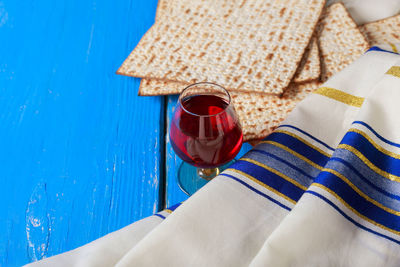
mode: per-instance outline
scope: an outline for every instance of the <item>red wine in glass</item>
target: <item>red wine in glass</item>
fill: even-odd
[[[170,128],[170,140],[173,148],[177,155],[185,162],[199,168],[198,174],[205,173],[212,174],[212,170],[233,160],[240,150],[243,139],[242,130],[228,92],[220,86],[210,83],[199,83],[187,87],[181,94],[173,116]],[[185,175],[180,172],[180,175]]]

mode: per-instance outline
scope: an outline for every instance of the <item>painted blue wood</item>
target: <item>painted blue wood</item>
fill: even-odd
[[[177,181],[177,176],[179,167],[182,161],[175,153],[172,148],[169,138],[169,129],[173,113],[174,113],[178,97],[177,95],[167,96],[167,112],[166,119],[167,129],[165,139],[166,137],[166,147],[165,151],[166,155],[166,177],[165,181],[166,201],[166,207],[168,207],[183,201],[189,197],[179,188]]]
[[[157,0],[128,0],[124,1],[102,0],[71,0],[57,1],[49,0],[27,1],[3,0],[0,4],[0,229],[0,266],[17,266],[72,249],[157,211],[161,203],[159,197],[163,166],[164,136],[164,102],[162,97],[142,98],[136,97],[139,80],[116,75],[116,70],[153,22]]]
[[[182,161],[174,152],[170,143],[168,134],[166,134],[166,205],[167,207],[183,201],[189,197],[179,188],[177,181],[177,176],[179,167]],[[166,118],[167,126],[167,130],[169,130],[170,123],[173,115],[178,98],[176,94],[175,96],[168,96],[167,107],[167,120]],[[236,158],[238,159],[251,149],[253,147],[248,143],[244,143],[241,149]]]

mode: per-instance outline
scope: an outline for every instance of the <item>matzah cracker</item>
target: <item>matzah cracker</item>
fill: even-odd
[[[181,7],[181,12],[175,12],[166,19],[158,20],[154,26],[148,31],[131,54],[119,69],[117,73],[131,76],[179,81],[190,83],[202,81],[215,82],[227,88],[244,91],[256,91],[277,94],[281,94],[292,79],[306,47],[309,42],[325,0],[277,0],[273,1],[255,0],[242,1],[214,0],[203,1],[185,0],[198,8],[189,7],[185,10]],[[236,5],[234,9],[227,9],[224,5],[229,6]],[[200,13],[201,7],[206,11]]]
[[[347,11],[342,3],[336,3],[326,8],[318,25],[318,37],[321,59],[322,81],[325,81],[334,74],[340,71],[364,53],[370,46]]]
[[[319,79],[321,73],[320,64],[320,58],[318,46],[316,37],[313,37],[303,56],[303,58],[298,68],[293,81],[298,83],[313,80]]]
[[[258,93],[242,92],[230,92],[234,106],[241,122],[244,137],[244,141],[260,139],[264,138],[276,128],[287,116],[290,111],[294,108],[296,104],[321,85],[319,82],[309,82],[311,83],[298,84],[292,83],[282,96],[267,95]],[[142,79],[139,91],[140,95],[152,95],[175,94],[179,94],[187,85],[181,83]]]
[[[319,51],[316,37],[314,36],[307,47],[299,65],[295,74],[294,78],[294,82],[302,83],[303,82],[315,80],[319,78],[321,73],[320,68],[320,62]],[[173,6],[176,5],[176,0],[159,0],[157,10],[156,17],[156,21],[163,19],[163,17],[174,12]]]
[[[377,21],[365,24],[359,27],[361,31],[367,39],[371,45],[386,44],[394,45],[392,44],[400,43],[400,14],[392,17]]]
[[[175,4],[176,6],[176,0],[158,0],[158,4],[157,7],[155,20],[156,22],[163,18],[164,16],[166,17],[173,12],[173,8]]]

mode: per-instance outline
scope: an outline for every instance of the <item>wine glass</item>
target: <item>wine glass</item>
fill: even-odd
[[[232,103],[229,93],[223,87],[213,83],[205,82],[201,82],[189,86],[184,89],[179,97],[171,123],[170,130],[170,142],[175,152],[183,161],[179,169],[177,177],[179,185],[184,192],[191,195],[210,180],[216,176],[224,169],[228,166],[240,150],[243,139],[242,129]]]

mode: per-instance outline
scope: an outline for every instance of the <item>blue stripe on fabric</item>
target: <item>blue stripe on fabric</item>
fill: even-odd
[[[168,209],[172,211],[173,211],[181,205],[181,203],[178,203],[174,205],[167,208]]]
[[[154,214],[154,216],[157,216],[163,219],[166,219],[166,217],[160,214]]]
[[[390,193],[379,187],[370,181],[356,169],[353,165],[339,157],[331,157],[330,162],[335,162],[333,161],[339,162],[345,166],[349,169],[362,180],[358,183],[354,183],[355,182],[353,179],[351,180],[356,186],[360,188],[362,184],[363,183],[367,185],[378,192],[388,197],[396,200],[400,200],[400,196]],[[335,170],[339,172],[340,172],[334,165],[330,165],[328,162],[327,167]],[[377,199],[372,195],[368,194],[375,199]],[[386,179],[383,176],[382,179]]]
[[[361,175],[376,187],[380,188],[390,194],[396,195],[400,195],[400,183],[388,179],[383,177],[375,172],[371,169],[359,158],[351,152],[345,149],[337,149],[334,154],[334,157],[340,158],[345,161],[350,165],[354,167]]]
[[[307,187],[311,184],[314,179],[310,176],[306,176],[292,168],[287,164],[274,155],[270,153],[260,150],[251,150],[244,158],[255,160],[255,161],[268,167],[280,172],[284,175],[291,178],[299,183],[305,187]],[[300,168],[295,167],[299,170]],[[305,173],[304,171],[301,172]]]
[[[321,169],[318,169],[301,159],[289,152],[283,149],[272,144],[264,143],[262,143],[256,147],[256,149],[265,151],[289,162],[293,165],[300,169],[305,173],[309,174],[314,180],[318,175]]]
[[[334,151],[334,148],[331,147],[322,141],[318,139],[310,134],[299,128],[291,125],[280,125],[280,126],[276,128],[279,128],[286,127],[294,129],[298,131],[312,139],[320,144],[324,146],[332,151]]]
[[[387,139],[383,137],[379,134],[370,126],[366,123],[361,121],[354,121],[353,124],[360,124],[364,126],[369,129],[372,133],[382,141],[390,145],[400,148],[400,144],[395,143],[390,141]]]
[[[372,47],[366,51],[366,53],[372,51],[376,51],[390,53],[398,55],[399,54],[391,51],[390,51],[382,49],[376,46],[374,46]]]
[[[268,136],[267,140],[276,142],[286,146],[305,157],[315,163],[323,167],[326,162],[327,162],[329,158],[318,151],[307,145],[296,138],[293,137],[284,133],[278,132],[274,132]]]
[[[364,137],[360,134],[355,132],[347,132],[343,139],[342,138],[341,144],[346,144],[351,146],[355,148],[369,160],[373,164],[382,170],[391,174],[398,176],[400,176],[400,160],[392,157],[383,153],[377,149]]]
[[[346,214],[338,207],[332,202],[328,199],[322,195],[314,191],[309,190],[304,193],[312,194],[321,199],[331,206],[344,217],[352,223],[358,227],[364,230],[391,241],[396,243],[400,245],[400,241],[397,240],[392,238],[392,237],[387,236],[368,228],[361,224],[357,222],[350,217]]]
[[[235,169],[243,172],[253,177],[264,184],[265,184],[278,191],[293,200],[298,202],[298,200],[304,192],[304,190],[289,182],[283,178],[259,166],[249,162],[239,160],[230,167],[231,169]]]
[[[328,188],[334,192],[353,208],[361,214],[378,223],[389,228],[400,232],[400,217],[386,211],[376,206],[362,197],[356,192],[346,183],[341,179],[335,175],[326,171],[322,171],[315,181],[315,182],[323,185]]]
[[[263,150],[256,149],[252,149],[251,152],[257,152],[275,159],[276,160],[281,162],[286,165],[295,170],[304,176],[310,179],[310,182],[312,182],[313,181],[315,177],[311,176],[310,174],[305,172],[304,170],[299,168],[288,161],[284,160],[286,159],[281,158]],[[306,186],[308,186],[312,183],[304,183],[305,182],[301,183]],[[279,170],[281,169],[277,170],[285,174],[285,170]],[[292,176],[291,178],[293,178]]]
[[[274,199],[260,191],[246,183],[240,179],[233,176],[225,173],[221,173],[220,176],[224,176],[232,179],[238,182],[246,187],[252,191],[276,204],[281,207],[289,211],[292,209]]]

